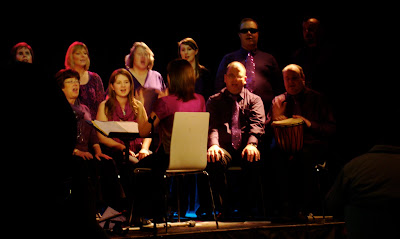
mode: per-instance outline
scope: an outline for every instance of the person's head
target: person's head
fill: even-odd
[[[241,43],[242,48],[249,51],[254,51],[257,47],[259,34],[258,31],[258,25],[256,21],[250,18],[245,18],[240,22],[239,29],[239,36]]]
[[[13,60],[21,62],[32,63],[33,61],[33,51],[31,46],[24,42],[20,42],[13,46],[11,50],[11,55],[13,59]]]
[[[113,72],[110,77],[109,82],[109,96],[114,99],[118,96],[119,97],[127,97],[132,99],[134,94],[134,88],[133,79],[131,75],[126,69],[121,68],[114,71]]]
[[[131,68],[145,69],[150,70],[153,68],[154,64],[154,54],[148,46],[143,42],[135,42],[132,47],[129,54],[125,56],[125,63],[126,67]]]
[[[70,45],[67,51],[65,58],[65,65],[66,69],[76,69],[77,67],[81,67],[85,70],[89,70],[90,63],[89,52],[87,47],[84,43],[76,41]]]
[[[112,72],[111,76],[110,76],[108,89],[109,89],[108,93],[109,97],[105,105],[105,113],[108,119],[111,119],[115,109],[117,103],[119,98],[127,98],[129,103],[136,114],[137,114],[137,106],[136,102],[134,98],[134,86],[133,79],[130,73],[125,68],[121,68]]]
[[[292,95],[296,95],[302,91],[305,87],[305,76],[303,70],[299,65],[293,64],[289,64],[289,65],[285,67],[282,71],[283,75],[284,83],[285,88],[288,94]]]
[[[80,80],[80,76],[78,72],[72,69],[64,69],[59,71],[58,71],[55,76],[58,86],[61,88],[69,102],[74,101],[78,98],[79,94],[80,85],[79,80]]]
[[[169,93],[177,96],[181,100],[185,102],[195,98],[194,94],[195,92],[195,77],[193,68],[190,63],[186,60],[182,59],[177,59],[172,61],[168,64],[167,71],[167,77],[169,85]]]
[[[246,83],[247,76],[246,75],[246,70],[243,64],[239,62],[235,61],[233,62],[232,62],[227,66],[227,70],[225,75],[224,76],[224,81],[226,85],[227,90],[232,94],[236,95],[240,93]]]
[[[308,45],[310,47],[315,46],[319,43],[321,35],[321,29],[319,20],[315,18],[310,18],[308,19],[303,21],[302,27],[303,31],[303,38],[307,46]]]
[[[197,65],[199,61],[198,58],[198,52],[199,50],[197,45],[195,41],[191,38],[185,38],[178,43],[178,48],[179,52],[178,53],[179,57],[188,61],[189,61],[190,63],[195,62]]]

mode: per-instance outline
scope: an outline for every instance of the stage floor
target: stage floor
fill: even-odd
[[[166,233],[165,224],[157,224],[157,237],[162,238],[189,238],[193,239],[200,238],[228,238],[232,239],[237,238],[244,238],[248,239],[253,238],[305,238],[309,239],[313,238],[318,239],[328,238],[337,239],[344,239],[344,222],[319,222],[300,224],[282,224],[272,223],[268,221],[256,221],[234,222],[219,222],[219,227],[217,230],[215,221],[196,221],[195,226],[188,226],[183,223],[170,223]],[[114,239],[137,238],[147,238],[154,237],[153,225],[151,224],[142,229],[138,227],[130,227],[126,234],[127,235],[120,235],[110,234],[110,237]]]

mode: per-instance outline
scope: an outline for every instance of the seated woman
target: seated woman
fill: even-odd
[[[167,71],[167,77],[169,85],[167,96],[159,98],[154,104],[152,113],[150,115],[150,122],[145,122],[143,126],[139,129],[141,135],[145,136],[150,134],[151,128],[151,121],[156,129],[158,127],[160,138],[160,144],[157,149],[156,153],[140,161],[134,167],[148,167],[153,169],[153,174],[155,181],[148,183],[153,183],[153,187],[147,187],[152,189],[148,194],[152,194],[153,205],[156,205],[152,207],[153,212],[153,216],[158,217],[163,214],[163,208],[159,208],[165,204],[161,201],[162,197],[163,173],[169,165],[169,156],[172,130],[175,112],[205,112],[205,101],[202,95],[195,93],[195,78],[194,71],[190,63],[182,59],[172,61],[168,64]]]
[[[96,132],[93,127],[89,125],[86,121],[91,119],[89,110],[87,106],[80,104],[77,100],[79,93],[80,86],[79,81],[80,77],[79,73],[71,69],[66,69],[58,72],[55,77],[59,86],[62,90],[67,100],[70,104],[75,115],[77,124],[77,128],[76,145],[73,154],[71,163],[65,171],[70,173],[69,177],[72,177],[70,189],[72,193],[71,196],[72,207],[73,211],[71,215],[80,215],[73,218],[78,221],[75,223],[82,226],[89,231],[93,230],[98,231],[98,225],[95,218],[97,210],[96,203],[108,197],[103,198],[105,192],[109,192],[113,191],[112,197],[118,197],[113,190],[119,189],[115,167],[110,167],[110,162],[112,166],[112,158],[101,151],[98,138]],[[99,175],[100,167],[102,172],[102,181],[106,178],[104,187],[99,191],[100,183]],[[111,206],[112,202],[107,200],[105,203]],[[99,194],[102,190],[102,195]]]
[[[132,121],[138,123],[140,129],[148,119],[145,109],[142,103],[134,98],[134,85],[132,76],[127,70],[122,68],[114,71],[110,76],[108,89],[108,98],[99,105],[97,116],[97,120],[102,121]],[[121,182],[126,198],[132,200],[134,191],[132,187],[132,164],[136,163],[150,154],[149,148],[153,139],[150,138],[138,138],[130,143],[129,152],[130,150],[129,160],[130,164],[124,164],[124,151],[126,147],[123,142],[123,141],[117,138],[109,138],[99,133],[98,136],[104,151],[110,154],[114,158],[118,168]],[[124,209],[129,208],[129,204],[124,206]],[[137,218],[135,214],[135,221]]]
[[[134,98],[134,88],[133,79],[130,73],[125,69],[120,68],[114,71],[111,76],[109,82],[109,95],[108,99],[100,103],[96,119],[100,121],[131,121],[139,123],[139,130],[147,121],[147,115],[142,103]],[[136,163],[137,159],[140,160],[149,155],[149,147],[151,143],[151,138],[146,138],[144,139],[137,139],[131,142],[130,147],[130,151],[131,155],[130,160],[132,163]],[[109,138],[99,133],[98,134],[101,143],[105,145],[109,149],[114,150],[113,154],[118,154],[121,156],[126,147],[120,139],[114,138]]]

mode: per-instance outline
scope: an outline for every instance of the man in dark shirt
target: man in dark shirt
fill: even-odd
[[[273,172],[276,173],[276,178],[277,186],[276,190],[281,193],[280,198],[276,200],[280,205],[281,215],[292,217],[296,218],[299,213],[305,216],[309,213],[318,214],[322,214],[321,207],[321,196],[323,193],[319,184],[320,177],[322,173],[322,169],[317,168],[319,173],[318,175],[316,167],[326,166],[325,162],[330,163],[332,157],[331,142],[336,131],[336,121],[331,110],[324,97],[320,93],[305,87],[305,76],[303,70],[300,66],[294,64],[290,64],[283,69],[283,75],[286,92],[274,98],[270,111],[267,117],[267,126],[273,121],[277,121],[289,118],[300,118],[305,122],[303,128],[303,147],[301,151],[293,154],[279,150],[276,146],[272,151],[272,156],[271,156]],[[268,127],[269,133],[272,129]]]
[[[225,55],[220,63],[217,73],[215,83],[215,91],[217,92],[224,87],[224,74],[226,73],[227,65],[234,61],[238,61],[245,65],[248,54],[250,53],[253,57],[255,68],[255,74],[254,85],[251,90],[255,94],[261,97],[263,101],[265,109],[265,112],[268,112],[272,99],[277,95],[284,92],[281,73],[276,60],[271,54],[262,51],[258,49],[258,38],[259,34],[258,29],[258,25],[256,21],[250,18],[245,18],[240,22],[239,36],[241,43],[241,48],[237,51]]]
[[[250,168],[255,167],[260,161],[260,151],[256,148],[260,138],[264,133],[265,113],[263,103],[260,97],[252,93],[243,86],[246,84],[246,68],[239,62],[233,62],[228,65],[227,72],[224,76],[226,87],[216,94],[210,97],[205,107],[210,114],[209,147],[208,152],[208,168],[213,186],[213,189],[221,200],[220,205],[225,199],[226,184],[225,173],[227,168],[232,165],[242,166],[244,176],[251,172]],[[237,105],[239,113],[237,117],[239,125],[240,138],[239,142],[234,141],[235,133],[235,127],[233,122],[235,121],[234,112]],[[244,181],[251,177],[243,176]]]

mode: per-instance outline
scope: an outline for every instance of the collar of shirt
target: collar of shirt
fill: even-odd
[[[249,51],[244,49],[242,46],[239,51],[241,52],[239,53],[245,57],[247,57],[247,56],[249,52]],[[250,51],[250,53],[253,55],[251,56],[255,56],[257,54],[258,50],[258,49],[253,50],[255,51]]]
[[[243,98],[244,100],[245,94],[245,88],[243,87],[241,91],[238,96],[238,100],[236,101],[240,102]],[[230,98],[231,98],[231,94],[233,97],[233,94],[232,94],[228,91],[226,87],[223,90],[223,94]]]

